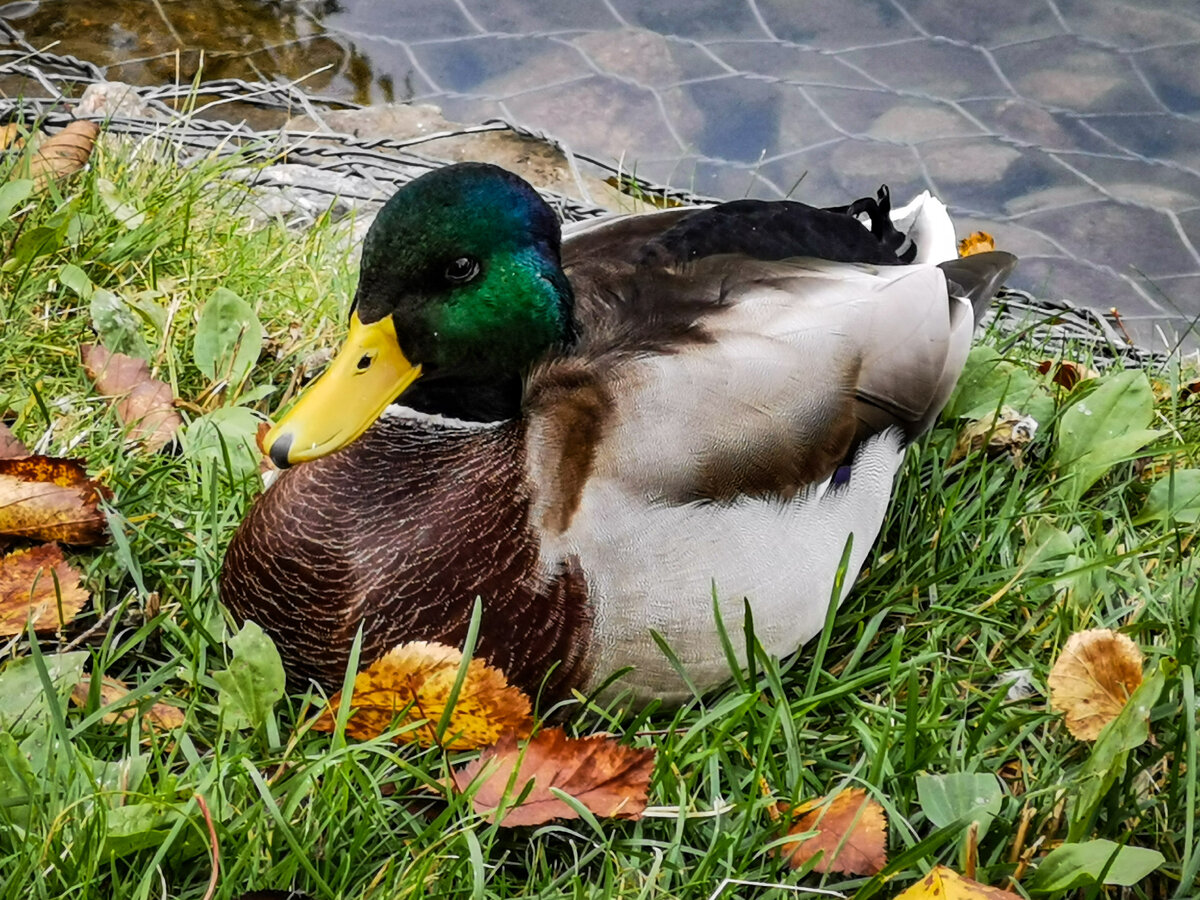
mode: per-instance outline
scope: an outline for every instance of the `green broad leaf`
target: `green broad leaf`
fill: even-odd
[[[1114,465],[1127,459],[1161,434],[1148,428],[1154,416],[1154,399],[1149,380],[1140,370],[1128,370],[1105,376],[1095,389],[1070,405],[1059,419],[1053,463],[1059,467],[1059,491],[1069,499],[1076,500]]]
[[[167,323],[167,310],[157,301],[164,296],[162,292],[153,290],[147,290],[125,297],[125,300],[132,310],[140,316],[144,322],[153,328],[157,336],[161,338],[165,331]]]
[[[257,447],[256,435],[262,419],[247,407],[220,407],[193,421],[183,433],[182,444],[185,454],[191,459],[224,470],[228,462],[228,471],[233,478],[243,479],[257,472],[261,454]]]
[[[137,210],[120,196],[117,188],[112,182],[99,177],[96,181],[97,191],[102,202],[111,215],[125,228],[132,231],[144,224],[145,220],[145,213]]]
[[[225,380],[235,387],[243,382],[256,362],[263,347],[264,331],[251,306],[236,294],[224,288],[218,288],[208,299],[199,315],[193,347],[194,362],[211,381]]]
[[[58,282],[73,292],[82,300],[86,301],[90,299],[93,293],[94,287],[90,279],[84,271],[76,265],[68,263],[62,266],[57,275]]]
[[[30,808],[36,798],[42,794],[43,784],[13,736],[5,731],[0,731],[0,822],[9,821],[23,827],[27,824]]]
[[[933,825],[944,828],[960,820],[966,820],[959,842],[959,855],[965,861],[970,823],[977,823],[977,840],[982,841],[1003,803],[1004,791],[999,779],[994,774],[980,773],[952,773],[948,774],[917,776],[915,780],[920,808]]]
[[[1149,717],[1163,690],[1168,676],[1166,663],[1161,665],[1138,686],[1116,718],[1102,730],[1080,772],[1078,779],[1078,792],[1071,809],[1067,840],[1076,841],[1088,833],[1091,820],[1106,795],[1118,778],[1124,773],[1130,751],[1142,745],[1149,738]]]
[[[1032,893],[1060,893],[1098,883],[1115,886],[1131,886],[1162,865],[1165,860],[1162,854],[1155,850],[1120,845],[1110,840],[1098,839],[1079,843],[1064,843],[1048,854],[1025,884]]]
[[[105,838],[103,852],[104,856],[121,857],[146,849],[159,847],[182,815],[178,809],[160,804],[145,802],[112,807],[107,810],[105,816]]]
[[[149,764],[149,757],[141,753],[134,753],[114,761],[104,761],[82,757],[90,770],[91,776],[100,792],[122,795],[137,791],[145,778]]]
[[[979,773],[953,773],[949,774],[916,776],[915,782],[921,810],[932,823],[940,829],[970,815],[971,821],[979,822],[978,837],[981,841],[993,819],[1000,811],[1004,794],[1003,787],[995,774]]]
[[[51,682],[55,689],[55,696],[47,697],[34,660],[30,657],[20,658],[7,664],[0,673],[0,730],[7,731],[15,737],[21,737],[49,723],[53,708],[65,711],[69,693],[82,677],[84,665],[89,655],[85,650],[54,655],[45,655],[44,660]]]
[[[2,266],[5,271],[18,270],[25,267],[38,257],[55,253],[62,248],[67,229],[65,223],[61,226],[52,226],[48,225],[38,226],[23,232],[17,240],[9,258]]]
[[[90,308],[93,325],[105,347],[112,351],[147,360],[150,356],[150,349],[141,333],[141,320],[121,297],[105,289],[95,289],[91,295]]]
[[[213,676],[219,687],[219,707],[226,729],[257,728],[266,723],[275,704],[284,696],[285,676],[281,658],[273,642],[255,622],[247,622],[237,634],[230,638],[229,645],[233,653],[228,669],[214,672]]]
[[[6,220],[11,216],[12,210],[21,204],[32,195],[35,182],[31,179],[14,179],[6,182],[0,186],[0,221]]]
[[[1186,524],[1196,524],[1200,519],[1200,469],[1181,469],[1164,476],[1153,484],[1148,494],[1140,516],[1135,520],[1135,524],[1145,524],[1152,521],[1174,521]]]
[[[1043,427],[1054,417],[1055,407],[1054,399],[1042,384],[1025,368],[1003,359],[995,349],[981,345],[972,348],[963,371],[943,412],[945,418],[981,419],[1005,406],[1032,417]]]

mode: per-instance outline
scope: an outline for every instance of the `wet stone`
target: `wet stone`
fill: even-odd
[[[1185,246],[1167,215],[1153,210],[1123,204],[1098,202],[1074,207],[1036,211],[1022,218],[1022,223],[1054,235],[1057,241],[1076,258],[1101,260],[1116,273],[1153,277],[1191,273],[1197,270],[1197,260]]]
[[[941,99],[955,99],[1007,95],[1009,90],[981,50],[932,39],[922,39],[888,46],[876,47],[840,54],[841,58],[856,65],[894,90],[911,92]]]
[[[1184,171],[1161,164],[1155,165],[1135,160],[1081,155],[1072,155],[1068,158],[1071,165],[1093,180],[1119,201],[1157,209],[1183,210],[1200,205],[1200,175]]]
[[[836,128],[849,136],[866,135],[877,120],[895,105],[897,97],[882,89],[858,90],[824,86],[806,87],[806,95],[829,118]]]
[[[723,41],[706,44],[708,48],[729,66],[740,72],[753,73],[795,84],[877,89],[879,84],[860,72],[837,56],[770,41]]]
[[[1147,9],[1143,5],[1115,2],[1097,2],[1093,0],[1057,0],[1058,9],[1074,33],[1125,49],[1138,49],[1161,44],[1174,44],[1187,41],[1200,41],[1200,20],[1196,17],[1197,9],[1193,4],[1190,16],[1186,14],[1187,3],[1176,3],[1163,9]]]
[[[763,31],[747,2],[732,3],[727,0],[690,0],[686,3],[648,3],[643,0],[611,0],[613,6],[627,22],[662,34],[709,38],[750,36],[763,37]]]
[[[532,37],[484,36],[469,39],[420,44],[410,47],[414,57],[436,85],[444,90],[466,93],[483,93],[492,96],[501,96],[579,78],[581,68],[586,70],[586,62],[580,53],[568,44],[554,38]]]
[[[1175,160],[1200,170],[1200,121],[1166,112],[1087,117],[1087,125],[1110,140],[1112,145],[1132,155],[1161,160]]]
[[[592,32],[572,39],[572,43],[594,67],[605,73],[610,73],[648,87],[668,87],[687,80],[727,75],[728,71],[709,55],[693,44],[677,40],[670,40],[652,32],[638,29],[620,29],[607,31]]]
[[[970,100],[961,102],[964,109],[996,133],[1012,141],[1035,146],[1045,150],[1075,150],[1089,152],[1111,152],[1111,145],[1070,114],[1052,112],[1030,101],[1013,98],[996,100]],[[1094,120],[1089,117],[1089,124]]]
[[[489,0],[485,3],[477,3],[470,6],[473,17],[484,27],[492,31],[506,33],[541,34],[564,31],[613,28],[620,24],[604,3],[563,3],[535,4],[525,0]]]
[[[995,50],[994,56],[1006,75],[1022,96],[1046,105],[1082,112],[1109,112],[1154,107],[1154,98],[1137,77],[1128,58],[1119,52],[1084,44],[1073,37],[1062,37]]]
[[[355,0],[355,2],[335,4],[336,11],[324,17],[323,24],[330,31],[359,37],[372,36],[388,38],[409,43],[443,37],[448,34],[461,35],[478,34],[479,30],[456,4],[437,0],[406,0],[401,9],[393,0]]]
[[[1021,156],[1020,151],[1015,148],[980,139],[949,139],[945,140],[932,140],[921,145],[919,151],[931,177],[942,191],[951,191],[956,186],[1001,182],[1011,167]]]
[[[1164,47],[1135,54],[1131,57],[1139,69],[1146,77],[1159,100],[1172,112],[1194,115],[1200,112],[1200,66],[1196,63],[1200,55],[1200,44],[1189,44],[1184,46]]]
[[[775,37],[785,40],[829,50],[842,50],[879,44],[922,36],[892,3],[882,0],[857,3],[852,14],[848,14],[846,3],[841,0],[807,0],[801,3],[794,0],[757,0],[758,8]]]
[[[867,134],[880,140],[916,143],[943,138],[981,134],[981,129],[951,107],[932,101],[919,101],[910,100],[890,108],[872,123]]]
[[[988,4],[985,12],[942,0],[899,0],[900,4],[925,32],[983,47],[995,47],[1005,44],[1035,40],[1059,34],[1063,31],[1048,2],[1001,2]]]

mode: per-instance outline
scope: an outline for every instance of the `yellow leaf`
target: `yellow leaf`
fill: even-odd
[[[896,896],[894,900],[1022,900],[1018,895],[1008,891],[988,886],[962,876],[947,867],[938,865],[929,874]]]
[[[37,630],[57,629],[73,620],[89,599],[89,593],[81,587],[81,575],[66,562],[57,544],[51,543],[14,552],[0,559],[0,638],[20,633],[31,618]]]
[[[1129,697],[1142,681],[1142,653],[1135,643],[1125,635],[1106,629],[1095,629],[1072,634],[1052,668],[1048,680],[1051,708],[1064,713],[1067,730],[1075,737],[1082,740],[1095,740],[1105,725],[1114,720],[1124,707]]]
[[[459,650],[442,644],[419,641],[398,646],[356,676],[346,732],[361,741],[377,737],[396,724],[420,723],[417,728],[398,734],[397,740],[431,746],[437,743],[435,730],[446,707],[463,658]],[[501,672],[479,659],[471,660],[441,745],[450,749],[471,749],[493,745],[505,732],[527,735],[532,727],[530,700],[520,689],[509,685]],[[313,726],[316,731],[333,731],[341,700],[339,691]]]
[[[807,801],[790,810],[779,810],[793,819],[789,834],[805,836],[781,846],[781,852],[785,854],[791,867],[799,868],[819,853],[823,853],[813,868],[820,873],[837,872],[850,875],[872,875],[882,870],[886,863],[887,818],[879,802],[868,798],[863,788],[848,788],[831,798],[823,797]]]
[[[980,253],[992,251],[995,249],[995,242],[991,235],[981,230],[970,235],[959,242],[959,257],[964,257]]]

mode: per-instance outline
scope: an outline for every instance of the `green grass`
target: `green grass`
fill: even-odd
[[[889,896],[940,862],[959,869],[963,824],[936,829],[918,799],[915,779],[923,774],[1000,773],[1005,787],[1000,813],[978,848],[978,879],[1003,887],[1022,810],[1031,809],[1025,845],[1037,859],[1067,834],[1090,746],[1070,737],[1043,697],[1048,669],[1070,633],[1098,625],[1123,629],[1144,649],[1148,673],[1168,661],[1169,676],[1150,716],[1153,739],[1135,748],[1080,829],[1090,836],[1162,852],[1164,865],[1120,896],[1155,898],[1197,895],[1195,673],[1200,629],[1194,526],[1159,519],[1135,525],[1150,487],[1146,459],[1193,468],[1200,435],[1197,408],[1165,389],[1152,414],[1162,434],[1135,459],[1116,463],[1081,497],[1057,484],[1053,453],[1068,412],[1081,393],[1040,387],[1052,410],[1022,466],[978,452],[949,463],[960,422],[944,422],[909,455],[868,571],[821,639],[782,663],[764,659],[726,691],[683,707],[627,717],[581,706],[571,712],[567,727],[582,734],[606,729],[659,752],[650,803],[667,810],[637,822],[580,820],[511,831],[486,824],[441,787],[451,768],[472,756],[309,733],[313,698],[289,697],[277,706],[266,729],[231,729],[220,713],[214,672],[228,666],[230,625],[216,598],[223,547],[258,489],[257,476],[217,452],[141,454],[123,446],[120,422],[94,393],[79,364],[79,344],[96,340],[88,304],[57,282],[64,264],[79,266],[96,286],[168,311],[163,333],[143,327],[157,375],[171,384],[189,420],[235,402],[263,417],[293,391],[299,361],[336,339],[355,278],[345,223],[322,222],[306,235],[246,225],[246,191],[220,177],[231,164],[208,160],[180,167],[163,149],[144,145],[138,154],[101,146],[89,171],[27,202],[0,225],[0,409],[20,438],[53,454],[78,457],[113,490],[110,545],[68,553],[85,575],[95,603],[62,638],[77,639],[91,673],[112,675],[185,710],[186,726],[168,735],[103,720],[95,695],[84,709],[62,702],[53,688],[55,637],[0,643],[7,659],[30,656],[45,701],[39,726],[0,736],[0,897],[203,898],[213,869],[201,800],[212,813],[221,862],[215,897],[235,898],[252,889],[297,888],[316,898],[595,896],[708,898],[725,879]],[[774,804],[811,798],[850,785],[865,787],[888,811],[889,880],[795,873],[780,862]],[[269,344],[242,390],[215,391],[191,360],[198,311],[216,288],[230,289],[251,303],[265,327]],[[1017,668],[1030,671],[1035,693],[1010,702],[999,677]],[[1040,360],[1046,352],[993,334],[983,338],[1014,360]],[[145,218],[122,225],[101,193],[104,181]],[[785,897],[792,891],[731,884],[721,896]],[[1090,887],[1071,896],[1118,896],[1117,889]],[[1151,376],[1168,387],[1182,376],[1170,368]]]

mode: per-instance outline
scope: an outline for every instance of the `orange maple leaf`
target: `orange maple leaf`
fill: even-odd
[[[452,773],[455,785],[462,791],[477,782],[472,799],[474,809],[492,823],[500,816],[500,824],[507,827],[542,824],[552,820],[579,818],[577,811],[553,792],[552,788],[567,794],[597,816],[633,819],[640,818],[646,807],[650,779],[654,769],[655,749],[627,747],[609,735],[594,735],[577,739],[568,737],[560,727],[541,730],[523,748],[511,733],[483,752],[479,759]]]
[[[790,810],[792,825],[788,833],[792,835],[808,835],[782,845],[781,849],[792,868],[799,868],[819,853],[824,853],[813,867],[818,873],[837,872],[850,875],[872,875],[882,870],[886,862],[887,819],[881,804],[869,798],[863,788],[847,788],[831,798],[823,797],[807,801]],[[785,807],[781,812],[789,813]]]
[[[97,503],[111,494],[107,489],[89,478],[81,465],[75,460],[41,456],[30,456],[16,459],[0,459],[0,534],[80,545],[98,544],[106,540],[106,521]]]
[[[0,638],[21,633],[31,619],[36,630],[58,629],[72,620],[89,600],[89,594],[81,585],[81,575],[66,562],[57,544],[50,543],[11,553],[0,559]]]

